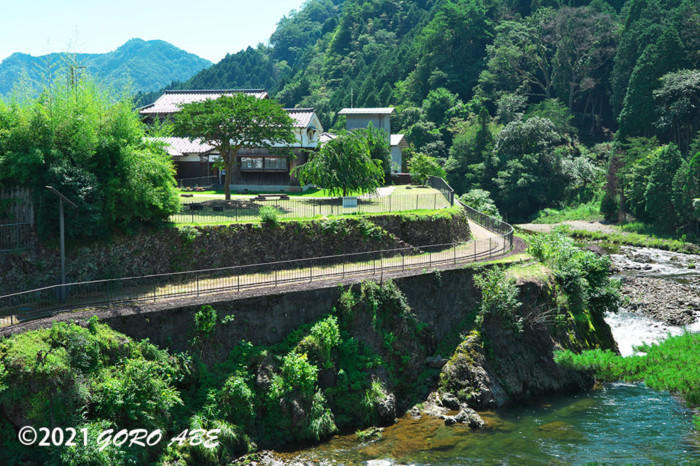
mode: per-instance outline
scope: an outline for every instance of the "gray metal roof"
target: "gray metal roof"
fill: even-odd
[[[239,93],[243,93],[254,96],[258,98],[268,98],[268,93],[262,89],[224,89],[222,90],[166,90],[155,102],[140,109],[139,112],[142,115],[165,114],[175,113],[179,111],[181,105],[212,99],[216,99],[222,96],[226,95],[230,96]]]
[[[214,149],[214,147],[210,145],[197,140],[192,141],[188,138],[176,137],[157,137],[155,138],[147,138],[147,140],[163,142],[166,146],[164,148],[169,155],[176,157],[183,156],[189,154],[204,154],[208,153]]]
[[[379,114],[386,115],[392,114],[395,108],[389,107],[384,108],[344,108],[337,113],[340,115],[375,115]]]
[[[397,146],[401,144],[401,143],[404,139],[404,135],[402,134],[391,134],[390,137],[390,146]]]

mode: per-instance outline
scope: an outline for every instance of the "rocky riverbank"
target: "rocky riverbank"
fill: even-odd
[[[610,255],[616,272],[622,281],[622,292],[626,299],[624,306],[626,311],[637,313],[672,326],[688,326],[700,320],[700,271],[696,267],[696,263],[700,263],[700,256],[676,253],[646,248],[621,247],[619,252]]]

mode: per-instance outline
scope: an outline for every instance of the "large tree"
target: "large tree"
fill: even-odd
[[[225,199],[230,200],[231,174],[235,165],[238,152],[243,148],[268,148],[278,144],[295,142],[292,126],[293,122],[291,118],[278,102],[268,99],[261,99],[242,93],[237,93],[233,95],[185,104],[175,116],[174,130],[177,135],[204,142],[216,148],[221,157],[222,165],[225,170]]]
[[[313,184],[320,188],[329,190],[332,195],[339,195],[346,196],[353,192],[372,192],[382,185],[384,178],[384,173],[381,160],[372,159],[367,141],[361,134],[351,133],[345,133],[326,143],[318,153],[311,155],[310,160],[297,168],[294,173],[302,185]]]

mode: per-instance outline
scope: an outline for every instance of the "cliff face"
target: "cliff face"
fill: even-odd
[[[524,279],[519,284],[519,300],[522,305],[517,313],[523,325],[520,331],[514,329],[510,323],[498,318],[487,319],[481,328],[472,330],[457,347],[441,371],[438,401],[457,399],[461,405],[480,410],[492,409],[527,400],[551,393],[574,392],[591,388],[594,382],[593,375],[565,368],[555,363],[553,357],[555,351],[561,349],[571,349],[575,351],[598,347],[616,350],[614,342],[609,336],[610,330],[603,320],[592,319],[595,324],[588,324],[584,336],[574,319],[555,319],[554,311],[557,307],[556,293],[549,283],[536,279]]]

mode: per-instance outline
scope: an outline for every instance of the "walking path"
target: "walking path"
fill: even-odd
[[[66,285],[68,301],[60,305],[56,300],[60,286],[0,297],[0,327],[11,327],[30,320],[50,318],[69,311],[72,317],[79,310],[90,310],[92,314],[97,309],[130,307],[136,303],[169,301],[174,308],[193,298],[212,299],[212,295],[224,294],[238,296],[261,295],[335,284],[375,278],[422,274],[427,271],[456,268],[466,263],[492,260],[514,253],[508,238],[490,231],[470,219],[469,224],[473,239],[467,242],[451,245],[414,247],[385,251],[377,251],[263,264],[109,280],[102,280]],[[524,242],[516,241],[515,253],[524,249]]]

